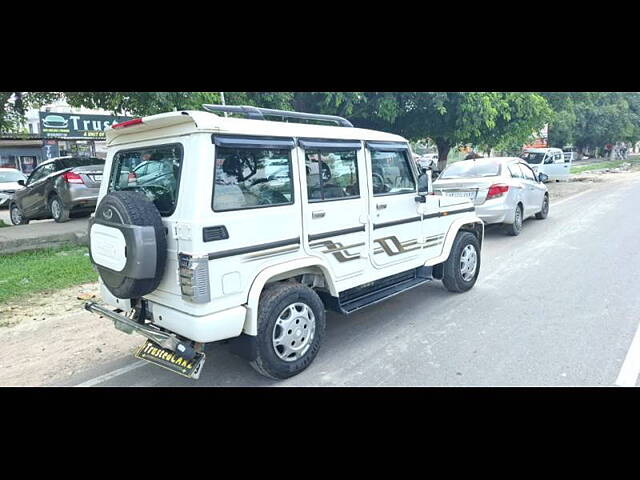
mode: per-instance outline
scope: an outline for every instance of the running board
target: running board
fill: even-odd
[[[325,292],[318,292],[327,308],[334,311],[347,315],[357,311],[365,307],[376,304],[389,298],[424,284],[433,280],[432,271],[432,267],[418,267],[418,268],[377,280],[363,286],[353,288],[340,293],[338,298],[332,296]]]

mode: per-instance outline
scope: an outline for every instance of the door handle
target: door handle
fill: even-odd
[[[387,204],[377,204],[376,206],[377,210],[382,210],[387,208]]]
[[[323,218],[325,215],[325,211],[316,211],[312,212],[312,218]]]

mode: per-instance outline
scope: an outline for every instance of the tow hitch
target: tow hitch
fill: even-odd
[[[148,339],[137,352],[135,356],[168,369],[181,375],[196,379],[199,377],[205,358],[205,354],[196,350],[191,342],[180,340],[176,334],[163,331],[156,327],[138,322],[134,317],[137,311],[131,311],[131,316],[127,316],[99,305],[94,302],[86,302],[84,308],[88,311],[108,318],[113,321],[116,328],[130,334],[135,332],[140,334]]]

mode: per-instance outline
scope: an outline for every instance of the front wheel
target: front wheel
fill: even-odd
[[[443,276],[442,280],[446,289],[451,292],[464,292],[470,290],[476,282],[479,274],[480,266],[480,245],[477,237],[470,232],[463,231],[458,233],[454,241],[449,257],[443,265]]]
[[[313,290],[301,284],[284,282],[268,286],[261,294],[258,311],[258,334],[256,340],[256,359],[250,363],[258,373],[273,379],[285,379],[300,373],[310,365],[318,353],[325,329],[325,310],[322,301]]]
[[[17,205],[14,203],[10,205],[10,218],[13,225],[25,225],[29,223],[28,219],[24,217],[21,211]]]

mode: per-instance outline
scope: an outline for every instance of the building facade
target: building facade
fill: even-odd
[[[38,109],[32,109],[26,112],[26,124],[29,133],[14,133],[0,132],[0,168],[16,168],[28,175],[37,165],[46,160],[61,156],[91,156],[106,158],[106,147],[104,130],[111,125],[132,118],[123,115],[115,116],[105,111],[71,107],[64,100]]]

